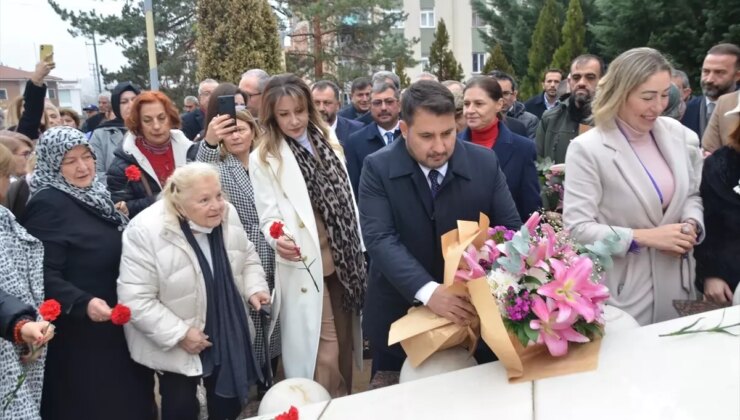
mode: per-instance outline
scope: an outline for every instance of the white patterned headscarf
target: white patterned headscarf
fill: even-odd
[[[61,173],[61,164],[67,152],[73,148],[81,145],[86,146],[95,157],[94,152],[82,132],[74,128],[63,126],[57,126],[45,131],[40,137],[36,148],[37,162],[30,185],[31,196],[47,188],[54,188],[66,193],[86,205],[97,211],[102,217],[115,223],[125,225],[128,219],[115,209],[114,205],[109,192],[103,184],[99,182],[96,174],[90,187],[81,188],[68,183]]]

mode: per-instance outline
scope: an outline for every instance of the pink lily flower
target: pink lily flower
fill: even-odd
[[[481,248],[481,252],[478,256],[484,259],[490,263],[493,263],[501,254],[500,250],[499,250],[495,241],[491,240],[487,240]]]
[[[532,301],[532,312],[540,319],[530,320],[530,328],[539,331],[537,343],[546,345],[551,355],[558,357],[567,354],[568,348],[568,342],[578,342],[582,343],[590,341],[588,338],[575,331],[572,326],[577,316],[573,311],[565,320],[558,320],[559,316],[559,310],[555,309],[556,305],[551,299],[544,300],[539,296],[533,294]]]
[[[481,266],[478,261],[478,253],[474,246],[470,245],[462,255],[464,261],[468,268],[468,270],[461,269],[456,272],[456,278],[460,278],[468,281],[485,276],[486,272]]]
[[[569,268],[562,262],[556,259],[551,259],[550,263],[553,273],[553,281],[538,288],[537,293],[551,298],[556,302],[559,310],[559,322],[571,316],[571,310],[583,316],[586,321],[590,323],[594,321],[597,315],[596,303],[592,299],[599,301],[608,297],[608,289],[601,284],[593,283],[590,279],[593,268],[593,262],[588,257],[580,257],[575,260]]]
[[[534,212],[526,222],[523,226],[526,226],[529,231],[530,234],[533,235],[535,234],[535,229],[539,224],[541,219],[541,215],[537,212]]]

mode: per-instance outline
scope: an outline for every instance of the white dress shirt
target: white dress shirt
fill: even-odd
[[[400,129],[399,128],[400,124],[400,119],[396,124],[394,128],[390,130],[386,130],[380,126],[378,124],[378,130],[384,142],[385,142],[387,146],[389,143],[386,137],[386,133],[389,132],[393,135],[394,139],[395,137],[395,132]]]

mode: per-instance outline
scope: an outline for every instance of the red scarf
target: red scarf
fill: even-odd
[[[175,161],[171,142],[161,148],[147,144],[141,137],[136,139],[136,145],[149,162],[154,170],[160,184],[162,187],[175,169]]]
[[[481,130],[471,130],[472,137],[471,138],[473,143],[483,146],[487,148],[492,149],[495,145],[499,134],[499,130],[498,119],[496,118],[492,124],[488,127]]]

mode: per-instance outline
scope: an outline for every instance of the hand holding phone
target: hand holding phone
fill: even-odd
[[[53,45],[49,44],[43,44],[41,45],[40,46],[40,61],[48,63],[53,63],[54,61],[54,50]]]
[[[217,97],[218,105],[218,115],[229,115],[233,120],[235,125],[236,115],[236,111],[235,100],[234,95],[223,95]]]

